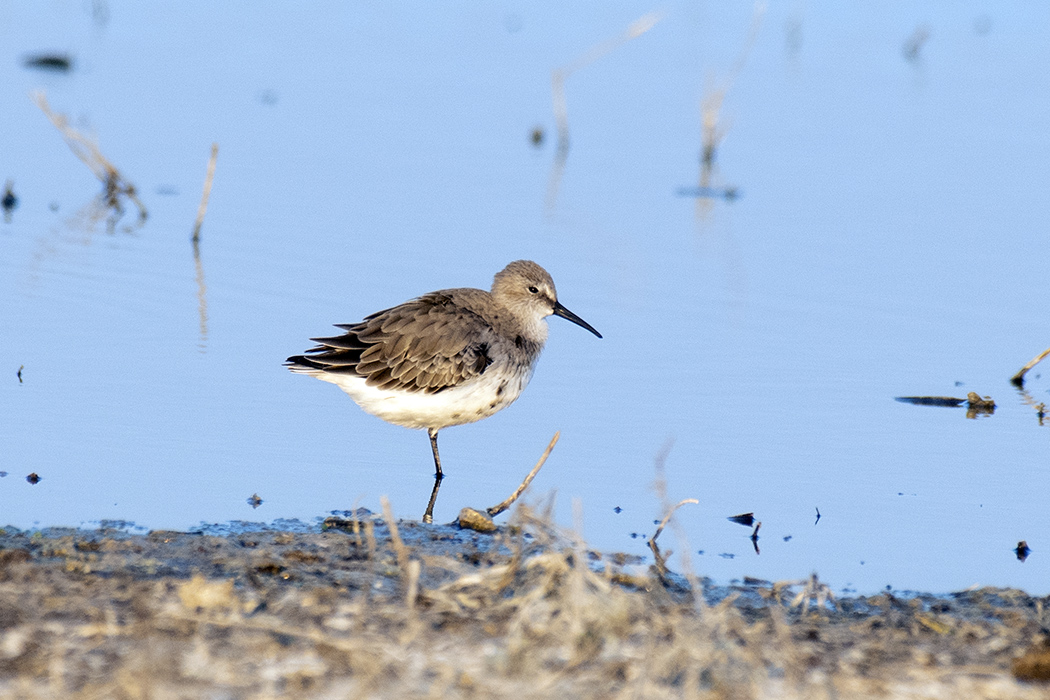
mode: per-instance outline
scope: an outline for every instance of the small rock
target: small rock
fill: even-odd
[[[467,507],[462,509],[458,517],[458,524],[460,528],[474,530],[480,532],[493,532],[497,530],[497,527],[493,521],[487,514],[471,508]]]

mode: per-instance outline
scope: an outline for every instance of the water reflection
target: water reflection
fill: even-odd
[[[727,93],[742,71],[757,39],[765,11],[764,3],[756,3],[749,31],[737,60],[729,72],[724,82],[715,81],[715,87],[702,98],[700,107],[701,117],[701,144],[700,168],[696,188],[679,188],[678,195],[696,197],[695,216],[698,221],[705,219],[710,212],[716,200],[734,201],[740,194],[736,186],[718,184],[717,161],[717,152],[728,131],[722,119],[722,107]]]
[[[195,277],[197,288],[197,295],[199,322],[199,340],[198,347],[202,353],[206,351],[208,334],[208,319],[207,288],[200,250],[199,238],[193,238],[192,243],[195,271]]]
[[[631,24],[623,34],[594,45],[572,62],[552,71],[552,106],[557,129],[557,140],[555,156],[549,177],[546,198],[546,210],[548,214],[554,209],[569,150],[569,132],[567,102],[565,91],[565,81],[573,73],[583,68],[631,40],[638,37],[652,29],[662,18],[662,13],[653,12],[643,16]],[[533,131],[533,144],[538,145],[542,140],[542,133]]]
[[[198,347],[202,353],[206,350],[208,331],[207,287],[205,282],[203,265],[200,252],[200,233],[207,210],[214,178],[219,147],[217,143],[212,143],[201,199],[191,238],[195,267],[197,291],[199,322],[199,342]]]

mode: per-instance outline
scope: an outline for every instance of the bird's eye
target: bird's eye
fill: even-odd
[[[528,291],[533,294],[537,294],[538,292],[539,291],[537,287],[533,286],[528,286]]]

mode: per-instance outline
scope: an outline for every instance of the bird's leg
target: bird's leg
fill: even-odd
[[[439,488],[443,477],[437,443],[437,437],[438,431],[435,429],[428,429],[428,434],[432,449],[436,469],[434,486],[425,512],[423,518],[424,523],[432,523],[433,519],[433,508],[435,504]]]

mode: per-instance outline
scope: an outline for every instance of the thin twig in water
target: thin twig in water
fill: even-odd
[[[33,100],[60,133],[74,154],[86,164],[93,173],[104,185],[103,203],[118,215],[124,212],[119,198],[126,197],[134,203],[139,211],[139,222],[144,222],[148,216],[147,211],[139,199],[135,188],[101,152],[94,140],[86,136],[70,125],[66,117],[51,110],[44,91],[38,90],[30,94]]]
[[[1050,354],[1050,347],[1029,362],[1011,378],[1011,382],[1017,386],[1023,386],[1025,374]]]
[[[560,431],[557,431],[552,438],[544,452],[536,464],[524,480],[510,497],[495,506],[491,507],[486,510],[487,514],[491,517],[495,517],[509,508],[521,495],[541,469],[557,442],[560,436]]]
[[[207,208],[215,170],[218,150],[218,143],[213,143],[211,149],[211,154],[208,162],[205,180],[201,199],[193,232],[192,239],[195,244],[200,240],[200,232]]]
[[[656,540],[662,532],[665,527],[676,510],[686,504],[699,504],[698,499],[692,498],[688,498],[681,501],[674,506],[667,512],[650,541],[654,544]]]

